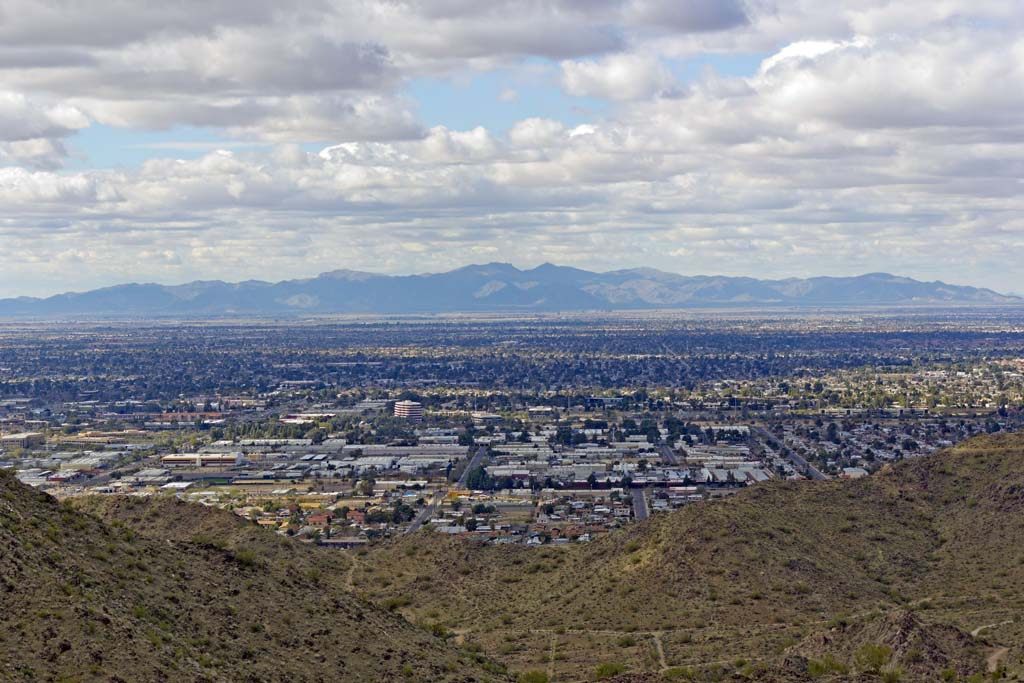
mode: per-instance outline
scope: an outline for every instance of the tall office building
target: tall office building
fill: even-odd
[[[413,422],[418,422],[423,420],[423,409],[421,403],[412,401],[405,400],[396,402],[394,409],[394,417],[403,418]]]

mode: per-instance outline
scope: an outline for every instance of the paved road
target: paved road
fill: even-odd
[[[638,488],[632,490],[634,518],[638,521],[646,520],[649,516],[649,511],[646,496],[646,489],[642,488]]]
[[[432,518],[438,506],[442,501],[447,491],[443,490],[436,492],[428,504],[417,515],[405,533],[410,534],[414,533],[418,530],[428,521]],[[467,483],[470,471],[477,467],[486,455],[487,451],[487,447],[477,447],[470,460],[456,484],[457,488],[465,488]]]
[[[431,500],[420,512],[414,519],[409,528],[407,529],[406,534],[412,534],[418,530],[428,521],[433,517],[437,507],[444,498],[445,491],[436,491]]]
[[[471,457],[470,461],[462,473],[457,483],[458,488],[465,488],[468,480],[469,473],[478,466],[487,453],[487,448],[479,445]]]
[[[672,447],[665,445],[661,445],[658,449],[661,456],[664,461],[671,466],[679,466],[679,461],[678,456]]]
[[[779,444],[779,453],[789,460],[796,470],[814,480],[827,480],[831,478],[824,474],[796,452],[786,446],[781,439],[775,437],[761,427],[753,427],[754,432],[766,443],[771,440]]]

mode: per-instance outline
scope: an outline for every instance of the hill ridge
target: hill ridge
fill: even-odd
[[[511,679],[481,656],[467,652],[381,608],[373,606],[343,588],[349,564],[337,557],[220,517],[214,520],[220,529],[230,528],[230,539],[215,533],[189,538],[180,533],[175,539],[143,535],[122,520],[104,521],[25,487],[8,472],[0,472],[0,680],[211,681],[350,681],[417,680],[506,682]],[[143,503],[140,512],[162,511]]]
[[[0,300],[0,316],[72,316],[95,315],[126,316],[223,315],[398,314],[463,312],[620,310],[750,306],[821,307],[956,305],[1015,305],[1024,303],[1024,299],[977,287],[952,285],[939,281],[926,282],[879,272],[850,277],[825,276],[806,278],[767,279],[710,275],[685,276],[645,267],[598,272],[545,263],[528,270],[506,263],[469,265],[446,272],[409,275],[388,275],[337,269],[312,278],[268,282],[260,280],[231,283],[208,279],[177,285],[131,283],[82,292],[69,292],[45,298],[18,297]]]
[[[461,540],[427,534],[403,538],[368,553],[354,585],[374,601],[404,595],[408,617],[436,609],[447,615],[446,625],[482,642],[485,652],[515,635],[526,649],[511,658],[510,667],[536,668],[550,655],[550,644],[521,635],[540,629],[563,636],[569,659],[594,664],[611,659],[638,673],[656,673],[655,636],[669,666],[709,675],[721,666],[741,680],[875,680],[858,661],[862,646],[890,647],[883,666],[901,671],[901,681],[965,680],[986,670],[986,653],[1006,646],[1006,665],[1024,674],[1024,544],[1024,437],[980,437],[941,454],[907,461],[873,477],[848,481],[768,483],[750,487],[724,500],[696,504],[615,532],[584,545],[565,548],[474,547]],[[399,580],[382,589],[367,579],[385,570],[403,575],[408,556],[416,563],[416,581]],[[517,598],[504,609],[496,609],[485,597],[505,590]],[[556,668],[564,675],[583,679],[589,668],[578,664]],[[840,625],[848,642],[814,643],[815,633],[834,639]],[[1003,625],[970,637],[978,626],[996,623]]]
[[[160,621],[171,619],[163,597],[167,570],[215,582],[208,564],[251,581],[268,574],[259,608],[314,590],[351,597],[351,613],[336,605],[329,611],[331,623],[386,623],[400,635],[390,653],[359,645],[411,667],[407,646],[414,645],[434,680],[509,680],[486,657],[450,647],[407,622],[430,624],[438,633],[457,634],[470,650],[498,658],[510,671],[552,671],[555,681],[593,679],[596,671],[629,673],[622,681],[714,680],[787,682],[899,680],[903,681],[972,680],[998,667],[1012,677],[1024,671],[1024,434],[981,436],[935,455],[905,461],[862,480],[758,484],[721,501],[701,503],[649,519],[581,545],[562,547],[486,546],[424,530],[363,552],[357,563],[270,534],[226,511],[189,504],[167,495],[143,499],[108,496],[74,500],[79,512],[0,477],[0,613],[16,615],[4,628],[30,640],[39,635],[16,619],[48,612],[56,589],[27,604],[12,602],[25,572],[10,564],[29,548],[33,561],[58,588],[69,583],[63,573],[46,569],[52,563],[88,568],[67,590],[109,579],[89,571],[87,560],[97,547],[112,555],[101,568],[123,583],[117,566],[152,576],[159,590],[107,590],[102,614],[146,638],[161,638]],[[208,588],[207,600],[244,604],[252,595],[232,592]],[[72,542],[56,554],[62,528],[80,531],[90,543]],[[0,667],[25,666],[1,638]],[[205,672],[194,644],[184,643],[186,666]],[[53,649],[39,648],[45,657],[61,662],[59,631]],[[187,567],[179,554],[166,568],[168,544],[190,557]],[[152,601],[151,614],[133,612],[142,598]],[[259,664],[238,658],[246,672],[259,676]],[[87,637],[84,645],[65,635],[74,652],[89,651]],[[27,535],[20,546],[11,544],[12,527]],[[192,614],[200,605],[187,602],[174,608]],[[264,632],[278,639],[285,636],[266,623]],[[255,619],[245,605],[236,621]],[[147,645],[129,641],[130,652]],[[327,635],[313,622],[318,639]],[[395,608],[407,621],[385,611]]]

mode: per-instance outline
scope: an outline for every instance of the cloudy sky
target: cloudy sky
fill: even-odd
[[[547,261],[601,270],[645,265],[682,273],[777,277],[881,271],[1022,292],[1024,279],[1024,6],[1014,0],[488,0],[307,0],[288,10],[277,0],[4,0],[0,5],[0,296],[51,293],[130,281],[182,282],[197,279],[285,279],[341,268],[398,273],[437,271],[474,262],[507,261],[526,268]]]

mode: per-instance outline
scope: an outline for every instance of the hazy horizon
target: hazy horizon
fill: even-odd
[[[546,265],[557,267],[569,267],[605,275],[616,271],[653,270],[666,274],[691,278],[704,277],[729,277],[776,281],[824,278],[854,278],[872,275],[886,275],[898,278],[907,278],[928,284],[937,283],[959,287],[975,287],[981,289],[989,289],[1001,295],[1018,296],[1015,292],[985,287],[969,282],[951,282],[943,279],[925,280],[898,273],[876,271],[853,273],[848,275],[835,273],[801,276],[783,276],[768,278],[761,278],[754,274],[726,275],[722,273],[708,272],[683,273],[642,265],[625,265],[621,267],[596,270],[549,262],[522,264],[503,261],[490,262],[468,263],[446,270],[407,272],[385,272],[341,267],[313,273],[302,274],[296,277],[276,277],[271,272],[262,278],[250,278],[246,280],[223,280],[219,278],[200,278],[183,281],[125,280],[86,289],[70,289],[33,294],[16,293],[7,295],[0,293],[0,299],[31,298],[44,299],[65,294],[78,294],[96,290],[129,285],[155,285],[163,287],[179,287],[202,282],[223,282],[227,284],[241,284],[245,282],[259,282],[274,284],[290,281],[310,280],[337,272],[349,272],[388,277],[408,277],[442,275],[458,270],[491,265],[511,266],[522,272],[528,272]]]

